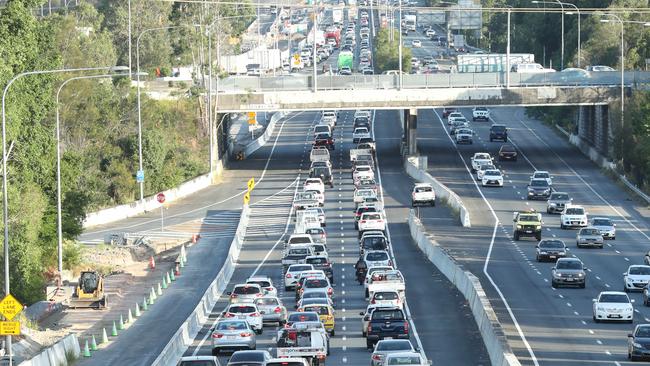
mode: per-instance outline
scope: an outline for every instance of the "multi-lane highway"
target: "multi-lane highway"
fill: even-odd
[[[451,140],[440,110],[419,110],[419,151],[429,157],[429,171],[461,196],[469,209],[473,227],[469,230],[460,230],[425,216],[425,222],[437,239],[480,278],[498,312],[499,318],[506,326],[510,342],[523,364],[559,365],[582,364],[625,364],[627,354],[627,335],[634,327],[629,324],[595,323],[592,319],[592,300],[601,291],[623,291],[623,273],[630,264],[643,264],[643,256],[647,250],[648,230],[647,210],[636,205],[634,201],[576,149],[572,147],[551,128],[526,117],[522,108],[492,110],[492,121],[508,125],[510,142],[519,149],[520,159],[516,162],[497,163],[504,172],[505,184],[504,188],[483,188],[476,184],[466,166],[470,165],[469,158],[476,152],[488,152],[495,156],[502,142],[489,142],[489,122],[470,122],[476,133],[474,145],[457,146]],[[528,201],[526,187],[533,170],[547,170],[551,172],[555,189],[569,193],[575,204],[584,205],[590,217],[603,216],[611,218],[617,225],[617,240],[607,241],[604,249],[577,249],[576,244],[576,230],[560,230],[559,215],[547,215],[545,201]],[[563,288],[555,289],[550,286],[552,263],[536,263],[535,258],[535,240],[514,241],[512,237],[512,211],[531,209],[541,211],[544,217],[543,238],[559,238],[568,245],[570,255],[580,258],[588,268],[586,289]],[[630,294],[635,301],[635,323],[650,322],[650,309],[643,307],[641,294]],[[471,110],[465,109],[462,113],[471,120]]]

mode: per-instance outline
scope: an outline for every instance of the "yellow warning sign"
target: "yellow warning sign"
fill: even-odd
[[[20,335],[20,322],[15,321],[4,321],[0,322],[0,335]]]
[[[249,112],[247,113],[248,119],[248,124],[250,125],[254,125],[257,123],[256,118],[256,112]]]
[[[0,312],[7,320],[11,320],[23,310],[23,305],[10,294],[6,295],[0,302]]]
[[[249,179],[249,180],[247,184],[248,190],[249,192],[253,190],[255,186],[255,182],[254,178],[253,178]]]
[[[250,192],[247,192],[244,196],[243,201],[244,199],[244,204],[249,204],[250,200]]]

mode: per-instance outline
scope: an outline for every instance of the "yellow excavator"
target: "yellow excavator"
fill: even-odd
[[[88,308],[105,309],[108,305],[107,297],[104,291],[104,278],[96,271],[92,271],[83,271],[80,276],[75,291],[70,300],[69,307],[74,309],[79,308]]]

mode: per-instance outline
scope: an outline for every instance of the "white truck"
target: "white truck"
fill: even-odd
[[[489,121],[490,117],[490,111],[485,107],[474,107],[472,111],[472,121],[481,120]]]
[[[368,282],[366,296],[368,298],[372,298],[373,294],[378,291],[395,291],[399,293],[401,298],[405,300],[405,282],[403,276],[399,270],[384,270],[375,272],[368,278]]]
[[[363,155],[372,155],[372,150],[370,149],[350,149],[350,161],[352,162],[356,161],[358,156]]]
[[[294,229],[294,233],[298,234],[302,234],[306,233],[308,229],[315,228],[320,228],[321,225],[317,211],[311,210],[300,210],[296,212],[296,223]]]
[[[417,183],[414,187],[412,193],[412,208],[419,204],[430,204],[431,206],[435,206],[435,202],[436,196],[435,192],[431,184],[427,183]]]
[[[295,327],[282,329],[279,333],[277,344],[277,358],[291,358],[298,357],[305,358],[311,366],[324,366],[328,351],[328,342],[327,335],[320,330],[313,327],[301,327],[300,323],[296,323]]]
[[[310,157],[310,162],[319,162],[330,161],[330,155],[328,149],[324,147],[315,147],[311,150]]]

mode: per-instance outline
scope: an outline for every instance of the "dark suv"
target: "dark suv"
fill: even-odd
[[[389,308],[379,308],[373,311],[367,329],[367,348],[372,349],[375,344],[380,340],[388,338],[399,339],[409,339],[409,324],[404,312],[400,307],[391,307]]]
[[[312,167],[309,176],[311,178],[320,178],[324,184],[328,184],[332,189],[333,187],[333,180],[331,170],[329,167],[324,167],[319,166],[319,167]]]
[[[508,138],[508,135],[506,125],[494,124],[490,127],[490,134],[489,138],[491,142],[495,140],[501,140],[505,142],[507,142]]]

